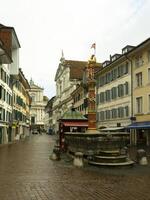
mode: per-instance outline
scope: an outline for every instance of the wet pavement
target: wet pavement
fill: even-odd
[[[150,200],[150,166],[140,166],[136,165],[131,168],[117,168],[113,169],[105,168],[99,168],[91,166],[87,166],[81,169],[73,166],[71,159],[65,158],[60,161],[53,161],[49,159],[54,143],[53,136],[43,135],[35,135],[28,139],[14,144],[5,145],[0,147],[0,200],[108,200]]]

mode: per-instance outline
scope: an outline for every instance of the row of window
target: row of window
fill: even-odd
[[[139,112],[139,114],[143,113],[143,105],[144,107],[143,102],[143,97],[137,97],[136,100],[136,113],[138,114]],[[149,113],[150,109],[150,94],[148,97],[148,107],[147,105],[148,110],[147,110]]]
[[[25,109],[26,108],[26,104],[24,103],[22,98],[21,97],[17,95],[16,99],[16,103],[21,106]]]
[[[116,87],[111,88],[110,90],[106,90],[105,92],[101,92],[100,94],[97,94],[96,99],[97,104],[102,103],[106,102],[105,101],[107,102],[117,98],[117,97],[121,97],[127,95],[128,95],[129,91],[129,86],[128,82],[123,83],[125,84],[121,84]]]
[[[2,100],[9,104],[10,105],[11,105],[12,97],[0,84],[0,100]]]
[[[101,87],[104,86],[104,85],[109,83],[118,78],[123,76],[124,75],[128,73],[128,65],[129,65],[127,61],[126,63],[119,66],[115,68],[109,72],[107,73],[103,76],[99,76],[97,79],[97,87]]]
[[[136,74],[135,77],[136,83],[136,87],[141,87],[143,84],[143,77],[142,72],[140,72]],[[147,72],[148,78],[148,82],[150,82],[150,68],[148,68],[148,74]]]
[[[0,73],[0,79],[4,82],[10,87],[10,78],[7,74],[3,69],[4,68],[1,68]]]
[[[26,109],[26,105],[21,97],[17,95],[13,94],[13,98],[14,104],[19,104],[17,105],[24,107],[22,108]]]
[[[15,86],[25,97],[26,95],[26,91],[22,85],[19,81],[18,81],[15,82]]]
[[[10,122],[11,120],[11,118],[12,114],[1,107],[0,108],[0,119],[1,121],[5,121]]]
[[[13,116],[14,120],[26,122],[26,116],[21,113],[21,112],[17,110],[13,110]]]
[[[74,98],[74,103],[79,101],[79,100],[83,98],[83,95],[81,94],[77,94]]]
[[[118,118],[128,117],[129,115],[129,107],[127,106],[123,107],[121,107],[115,108],[111,110],[102,111],[97,113],[97,121],[101,121],[106,120]]]

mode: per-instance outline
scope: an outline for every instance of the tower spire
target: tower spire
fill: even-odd
[[[62,65],[65,60],[64,53],[62,49],[61,55],[62,53],[61,57],[60,62],[61,60]]]

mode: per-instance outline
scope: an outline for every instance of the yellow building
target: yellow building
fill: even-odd
[[[149,137],[150,131],[150,38],[149,38],[137,46],[131,51],[127,57],[129,60],[132,66],[132,80],[131,78],[133,92],[131,102],[133,109],[133,113],[132,124],[129,126],[132,131],[132,143],[136,145],[137,144],[145,144],[149,145],[150,143],[150,135]]]
[[[17,77],[12,77],[13,81],[13,86],[12,90],[13,96],[13,103],[12,107],[13,111],[13,131],[14,139],[19,139],[25,137],[29,135],[30,123],[30,104],[31,102],[29,94],[27,90],[31,87],[30,86],[21,69],[19,69],[19,73]]]

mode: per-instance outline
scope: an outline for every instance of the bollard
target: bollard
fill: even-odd
[[[73,164],[74,166],[79,167],[83,167],[83,153],[81,152],[76,152],[74,157]]]
[[[147,165],[148,163],[145,150],[144,149],[141,149],[137,150],[137,162],[141,165]]]
[[[60,149],[59,145],[55,145],[51,156],[50,158],[53,160],[60,160]]]

